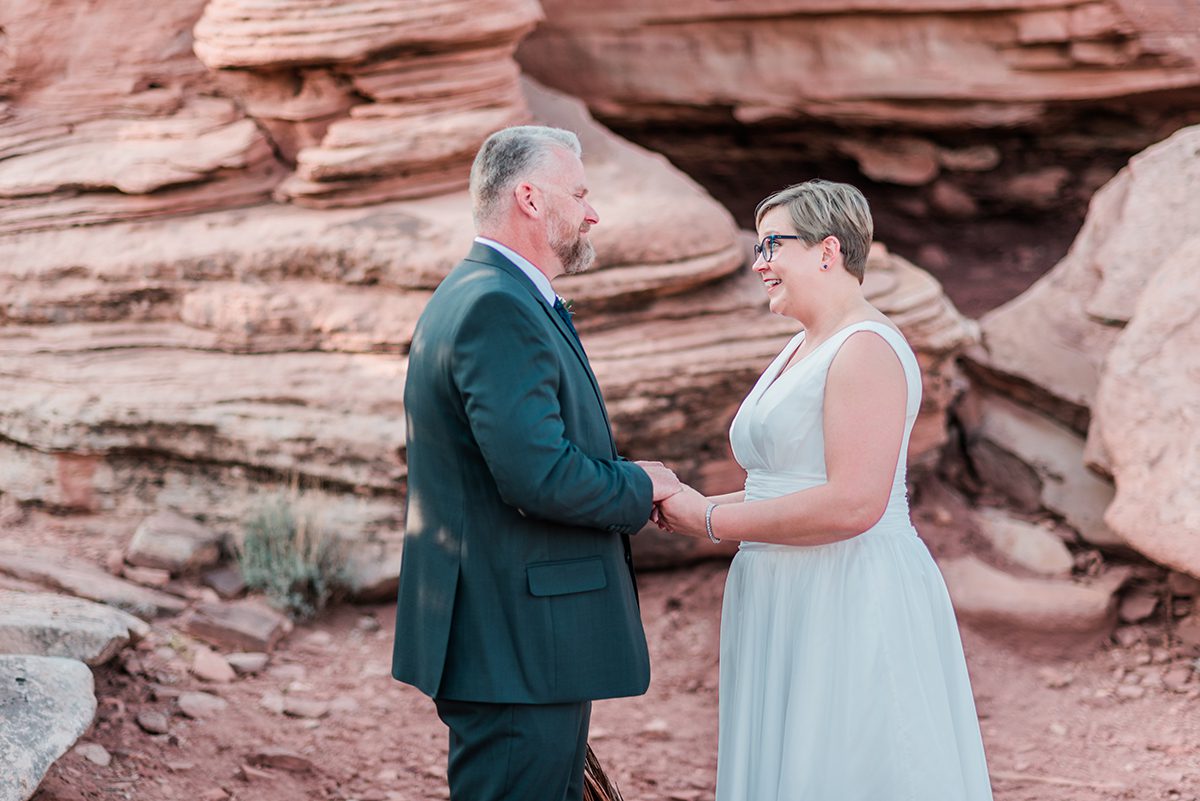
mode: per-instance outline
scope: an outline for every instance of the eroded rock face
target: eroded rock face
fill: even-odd
[[[1102,98],[1196,83],[1196,33],[1191,4],[1158,5],[1152,10],[1125,0],[1096,0],[1068,4],[1041,0],[882,0],[868,4],[839,0],[690,0],[686,2],[627,0],[597,4],[571,0],[544,0],[547,20],[522,46],[521,61],[533,72],[557,65],[561,78],[578,81],[580,98],[630,107],[688,101],[731,105],[739,117],[752,121],[807,105],[813,113],[832,120],[871,119],[884,122],[938,117],[943,123],[1014,122],[1047,112],[1032,105],[1046,100]],[[609,69],[572,70],[568,52],[572,48]],[[945,101],[935,109],[912,104],[915,97]],[[622,49],[610,47],[614,31],[626,35]],[[990,160],[973,153],[971,165]],[[1005,111],[994,103],[1018,103]],[[964,79],[963,70],[970,70],[970,87]],[[656,81],[635,81],[652,74]]]
[[[490,131],[530,119],[511,52],[542,15],[536,0],[474,0],[251,3],[243,0],[167,0],[149,9],[134,0],[118,0],[83,9],[66,2],[10,4],[4,22],[7,61],[0,65],[0,87],[7,102],[0,128],[0,234],[254,205],[269,199],[321,207],[436,195],[465,187],[471,157]]]
[[[990,388],[1029,408],[1010,418],[1047,416],[1076,435],[1059,434],[1057,440],[1087,436],[1086,449],[1064,475],[1078,474],[1085,462],[1098,481],[1115,483],[1115,497],[1092,509],[1088,518],[1103,514],[1104,523],[1118,538],[1163,564],[1200,576],[1200,553],[1194,542],[1200,504],[1200,426],[1197,314],[1200,290],[1196,277],[1200,256],[1200,128],[1192,126],[1141,154],[1096,196],[1081,234],[1067,257],[1026,294],[982,319],[983,348],[971,352],[972,375]],[[983,438],[995,440],[984,413],[979,430]],[[1107,492],[1088,491],[1098,503]]]
[[[866,187],[882,238],[940,275],[954,275],[955,263],[928,264],[918,254],[934,245],[971,258],[1031,269],[1059,258],[1037,252],[1069,242],[1091,197],[1132,155],[1200,117],[1200,8],[1195,2],[1145,4],[1129,0],[1050,2],[1043,0],[883,0],[867,3],[844,0],[660,0],[595,3],[582,0],[544,0],[546,21],[521,44],[517,57],[530,76],[582,98],[604,123],[626,137],[665,155],[704,184],[746,224],[757,200],[789,183],[818,175]],[[1006,286],[1014,279],[981,270],[979,278]]]
[[[726,211],[664,158],[627,143],[593,121],[583,104],[518,78],[510,51],[541,13],[532,0],[421,3],[174,1],[141,18],[125,0],[98,10],[92,27],[116,30],[116,17],[142,20],[115,75],[87,73],[100,89],[77,109],[66,103],[86,74],[63,45],[48,65],[22,61],[41,38],[95,35],[79,21],[55,28],[32,9],[14,19],[17,61],[8,74],[12,114],[0,124],[0,132],[18,138],[42,131],[38,152],[63,149],[75,128],[46,126],[55,114],[84,113],[110,127],[115,110],[130,107],[132,136],[150,130],[163,141],[207,136],[214,125],[180,124],[173,116],[203,112],[267,145],[270,180],[234,200],[212,194],[220,175],[241,182],[255,170],[222,152],[220,171],[199,157],[180,166],[163,150],[146,170],[118,158],[106,138],[52,162],[66,183],[33,185],[41,161],[4,163],[30,182],[19,204],[0,207],[0,225],[13,221],[0,242],[0,367],[11,380],[0,383],[0,491],[60,511],[144,515],[167,507],[200,521],[218,535],[235,535],[263,496],[294,484],[305,487],[322,526],[356,544],[352,558],[361,594],[389,595],[397,574],[405,482],[403,390],[405,358],[415,320],[438,282],[469,249],[472,233],[466,185],[468,159],[488,132],[512,121],[530,119],[578,131],[601,222],[591,234],[600,258],[592,274],[559,280],[557,289],[575,302],[577,323],[606,394],[622,449],[633,458],[662,458],[706,489],[727,488],[741,479],[729,466],[727,428],[737,404],[798,324],[768,314],[761,284],[747,269],[750,246]],[[954,355],[977,336],[927,273],[877,247],[869,267],[868,295],[904,329],[925,369],[925,403],[911,447],[915,461],[927,464],[944,437],[944,410],[961,386]],[[184,217],[163,200],[178,190],[196,201]],[[135,202],[150,218],[133,221],[109,202]],[[63,197],[88,213],[55,216]],[[170,114],[149,100],[172,97]]]
[[[0,233],[121,220],[250,204],[267,198],[286,172],[273,154],[270,142],[229,97],[216,97],[212,78],[191,52],[191,28],[204,6],[204,0],[176,0],[151,6],[131,0],[118,0],[87,8],[66,2],[5,4],[6,61],[2,81],[6,103],[0,126]]]
[[[300,0],[265,5],[244,0],[211,0],[195,28],[197,57],[218,73],[218,80],[272,130],[297,169],[275,192],[278,199],[315,207],[350,206],[390,199],[436,195],[463,188],[472,157],[485,136],[493,130],[526,121],[529,116],[518,83],[519,72],[511,56],[518,42],[542,16],[537,0],[446,0],[381,3],[361,0],[316,3]]]

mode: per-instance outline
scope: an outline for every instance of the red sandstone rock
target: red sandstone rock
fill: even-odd
[[[1200,577],[1200,408],[1200,296],[1200,229],[1197,234],[1167,258],[1141,294],[1131,320],[1109,353],[1093,408],[1088,455],[1114,476],[1117,491],[1104,519],[1137,550],[1160,563]]]
[[[1047,101],[1112,98],[1200,84],[1199,36],[1192,7],[1159,3],[1152,12],[1131,0],[1098,0],[1069,7],[1045,0],[884,0],[866,5],[848,0],[708,0],[588,3],[581,0],[544,0],[547,21],[521,45],[520,61],[535,78],[563,86],[608,115],[633,119],[668,107],[686,115],[685,107],[731,106],[744,118],[762,118],[761,108],[782,116],[810,115],[840,122],[868,121],[968,126],[1039,118]],[[582,59],[590,69],[575,69]],[[913,99],[937,102],[930,107]],[[621,47],[610,44],[619,34]]]
[[[1089,516],[1103,512],[1105,523],[1122,539],[1157,562],[1200,576],[1200,553],[1193,534],[1200,523],[1200,441],[1191,420],[1200,419],[1199,334],[1193,312],[1200,296],[1195,267],[1200,255],[1200,127],[1187,128],[1141,154],[1094,198],[1086,223],[1066,259],[1025,294],[984,318],[982,324],[985,348],[970,354],[981,379],[1088,436],[1083,462],[1114,480],[1116,493],[1110,505],[1095,506]]]
[[[722,461],[732,409],[796,326],[767,312],[759,283],[744,268],[749,250],[729,214],[663,158],[623,141],[595,123],[582,104],[519,78],[511,50],[542,14],[531,0],[432,3],[172,1],[146,14],[130,0],[115,0],[68,24],[31,6],[6,23],[6,35],[19,44],[9,92],[11,114],[0,125],[0,185],[24,193],[0,204],[0,368],[16,380],[0,383],[0,489],[16,500],[63,508],[144,513],[158,503],[236,530],[262,491],[296,479],[324,487],[310,493],[324,524],[355,543],[356,587],[364,593],[390,593],[397,571],[404,491],[403,380],[411,329],[429,293],[471,245],[469,201],[463,189],[470,156],[491,128],[529,118],[578,130],[602,222],[592,233],[600,257],[591,275],[561,280],[608,397],[622,447],[632,455],[668,459],[691,479],[712,486],[737,478]],[[914,459],[931,460],[944,436],[943,413],[960,386],[954,354],[976,336],[927,274],[879,249],[873,256],[867,292],[905,329],[926,369],[926,404],[913,439]],[[131,18],[140,20],[116,62],[103,60],[90,36],[107,32],[111,41]],[[934,151],[938,170],[958,159],[966,170],[990,163],[986,148]],[[44,63],[28,56],[46,40],[55,55]],[[69,66],[73,46],[90,70]]]
[[[1019,645],[1024,652],[1066,653],[1082,645],[1094,646],[1109,637],[1116,619],[1115,582],[1105,579],[1089,586],[1063,579],[1017,578],[986,564],[972,555],[942,562],[941,567],[958,617],[969,625]]]
[[[178,573],[207,567],[216,563],[219,558],[220,535],[203,526],[194,520],[168,511],[163,511],[149,517],[138,526],[128,547],[125,559],[129,564],[146,568],[157,568],[170,573]]]
[[[230,602],[201,603],[184,619],[183,627],[189,633],[224,649],[260,652],[269,652],[280,639],[292,630],[292,624],[287,618],[259,601],[253,600]],[[231,679],[234,673],[231,667],[227,673]]]
[[[11,548],[0,551],[0,572],[21,580],[37,582],[82,598],[103,603],[145,619],[161,615],[177,613],[185,608],[185,602],[174,596],[116,578],[103,569],[88,562],[58,552],[25,547],[15,551]]]
[[[228,683],[236,678],[236,672],[221,655],[207,648],[200,647],[195,650],[191,667],[191,672],[198,678],[204,681],[216,683]]]
[[[345,2],[284,2],[265,5],[239,0],[212,0],[196,26],[196,56],[219,74],[223,86],[241,99],[248,112],[263,119],[297,169],[276,191],[275,198],[320,209],[442,194],[464,188],[473,154],[490,131],[529,120],[511,52],[542,16],[534,0],[444,0],[382,4],[360,0]]]

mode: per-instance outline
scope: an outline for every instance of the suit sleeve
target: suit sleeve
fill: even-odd
[[[633,462],[590,457],[566,438],[558,394],[563,369],[537,319],[531,317],[528,307],[508,293],[496,292],[480,298],[467,312],[455,338],[453,372],[470,427],[504,501],[529,515],[562,523],[632,533],[644,526],[652,507],[652,485],[646,473]]]

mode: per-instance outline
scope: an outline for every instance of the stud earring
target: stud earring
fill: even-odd
[[[824,271],[828,270],[829,266],[828,264],[822,263],[820,269]]]

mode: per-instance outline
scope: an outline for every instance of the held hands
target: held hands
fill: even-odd
[[[680,491],[656,505],[658,516],[656,522],[662,529],[694,537],[707,538],[705,515],[709,502],[707,498],[692,487],[684,485]]]
[[[654,461],[637,461],[636,464],[644,470],[652,481],[653,501],[657,504],[667,498],[681,491],[683,486],[673,471],[660,462]]]

